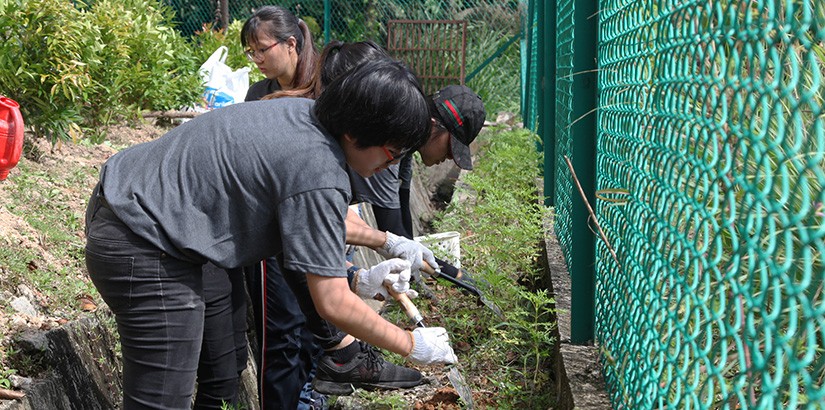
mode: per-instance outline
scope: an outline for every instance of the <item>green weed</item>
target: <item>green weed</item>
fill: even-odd
[[[456,188],[456,195],[465,199],[451,203],[434,225],[437,231],[458,231],[462,233],[462,266],[490,285],[482,287],[486,296],[503,309],[506,318],[503,322],[485,310],[467,303],[467,298],[448,298],[438,308],[450,312],[443,320],[454,340],[469,344],[471,348],[465,353],[459,353],[459,360],[476,372],[485,374],[488,385],[481,388],[493,389],[497,407],[509,408],[547,408],[553,401],[549,380],[548,360],[554,341],[553,332],[555,325],[553,302],[546,290],[538,289],[539,271],[536,262],[538,245],[543,237],[542,219],[546,211],[540,204],[535,185],[541,157],[535,149],[535,136],[527,131],[492,130],[481,137],[483,148],[473,171],[463,178],[464,185]]]

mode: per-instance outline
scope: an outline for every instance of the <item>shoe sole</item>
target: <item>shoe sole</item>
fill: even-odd
[[[342,396],[352,394],[355,389],[359,388],[367,390],[383,389],[388,390],[394,390],[414,387],[422,384],[422,380],[414,381],[385,382],[377,383],[346,383],[318,380],[313,380],[312,385],[314,390],[322,394]]]

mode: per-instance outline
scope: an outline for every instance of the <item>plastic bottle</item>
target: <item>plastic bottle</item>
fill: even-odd
[[[5,180],[11,169],[17,165],[22,151],[24,131],[24,125],[22,116],[19,109],[19,104],[15,101],[4,96],[0,96],[0,181]]]

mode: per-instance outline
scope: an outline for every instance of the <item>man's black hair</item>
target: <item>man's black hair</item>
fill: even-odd
[[[314,108],[314,114],[327,131],[339,139],[345,134],[349,134],[356,139],[356,147],[361,148],[388,145],[401,150],[413,149],[424,143],[429,136],[430,130],[430,115],[427,98],[422,92],[418,81],[414,74],[402,63],[387,59],[381,59],[376,61],[369,61],[359,65],[345,75],[338,77],[328,85],[317,99]]]

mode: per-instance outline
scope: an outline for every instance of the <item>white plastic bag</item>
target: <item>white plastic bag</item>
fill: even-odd
[[[205,111],[244,101],[246,95],[249,87],[249,73],[250,69],[246,67],[233,71],[225,62],[228,52],[227,46],[221,46],[214,52],[200,68],[199,72],[202,78],[205,87],[203,107],[200,108]]]

